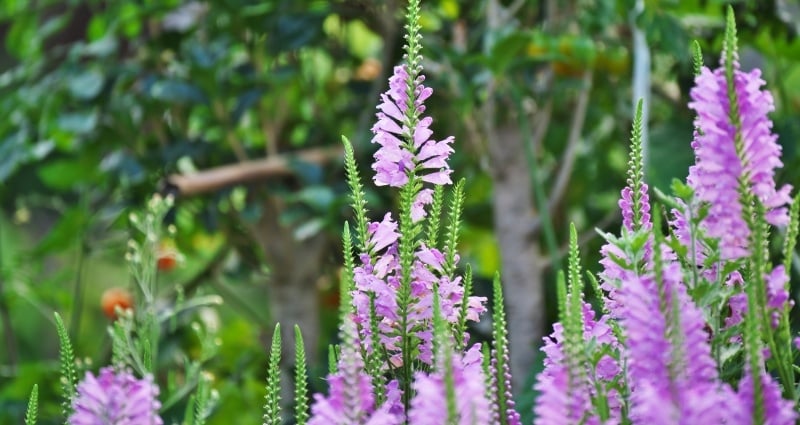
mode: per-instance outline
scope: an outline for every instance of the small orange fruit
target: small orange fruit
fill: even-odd
[[[163,271],[165,272],[170,271],[176,267],[178,260],[178,253],[174,246],[174,244],[166,242],[162,242],[158,248],[157,257],[157,267],[159,271]]]
[[[118,307],[123,310],[133,308],[133,298],[130,292],[126,289],[118,287],[113,287],[105,290],[101,297],[101,307],[105,315],[112,320],[117,318],[116,309]]]

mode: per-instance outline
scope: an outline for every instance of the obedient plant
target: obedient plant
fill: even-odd
[[[798,231],[799,198],[791,199],[789,186],[775,187],[775,170],[781,166],[780,150],[767,115],[774,106],[757,69],[746,73],[738,64],[734,18],[729,11],[723,56],[717,69],[704,68],[696,47],[696,77],[689,107],[696,112],[693,146],[696,162],[684,183],[674,182],[672,197],[658,192],[660,203],[652,203],[643,172],[641,102],[635,113],[627,185],[621,192],[622,227],[619,235],[606,234],[598,276],[582,273],[575,226],[570,229],[569,269],[558,280],[559,321],[543,342],[544,370],[537,376],[534,424],[686,424],[771,425],[792,424],[799,419],[794,361],[800,337],[792,337],[789,321],[789,274]],[[345,163],[355,221],[344,226],[340,344],[329,351],[328,393],[309,396],[301,329],[295,328],[295,423],[302,425],[354,425],[521,424],[512,396],[506,323],[499,275],[494,278],[493,341],[490,347],[471,342],[466,325],[486,311],[485,299],[471,295],[472,281],[469,265],[459,274],[457,246],[463,197],[463,181],[453,185],[448,162],[454,139],[434,139],[424,102],[433,94],[422,73],[418,0],[410,0],[407,10],[405,56],[389,79],[389,88],[380,98],[372,142],[376,145],[373,184],[399,190],[399,210],[371,222],[352,146],[344,139]],[[188,401],[184,424],[202,425],[216,400],[201,372],[202,361],[213,354],[214,344],[204,344],[202,359],[188,365],[185,387],[160,389],[153,380],[159,369],[157,353],[161,329],[179,310],[215,303],[216,299],[195,299],[166,312],[155,310],[155,243],[171,200],[155,198],[144,215],[131,215],[131,226],[142,234],[130,247],[129,259],[143,302],[133,311],[121,312],[112,329],[113,364],[79,378],[67,332],[58,314],[55,318],[61,345],[63,412],[68,424],[160,425],[160,413],[197,388]],[[263,424],[276,425],[288,419],[280,400],[280,325],[272,336]],[[772,265],[768,247],[771,229],[783,233],[783,261]],[[33,387],[25,424],[36,423],[38,390]],[[583,295],[587,282],[598,296],[596,309]]]
[[[590,276],[601,299],[600,319],[581,298],[582,278],[577,272],[578,255],[570,256],[569,288],[562,290],[564,301],[559,322],[545,342],[545,370],[538,376],[537,424],[704,424],[794,424],[797,419],[794,352],[789,327],[788,273],[797,235],[797,200],[791,202],[789,186],[775,188],[775,169],[781,166],[780,151],[767,114],[774,106],[758,70],[744,72],[738,64],[734,19],[730,10],[721,65],[714,70],[701,66],[700,55],[696,53],[697,73],[689,107],[697,113],[693,146],[696,160],[685,183],[674,183],[675,197],[659,194],[669,213],[660,205],[651,206],[648,189],[643,180],[641,149],[641,103],[634,122],[628,183],[619,202],[624,222],[619,236],[607,235],[598,283]],[[784,263],[772,266],[767,243],[772,225],[784,232]],[[662,215],[668,222],[665,235]]]

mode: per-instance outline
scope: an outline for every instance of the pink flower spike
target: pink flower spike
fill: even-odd
[[[451,184],[448,158],[453,151],[450,145],[453,139],[449,137],[439,143],[432,140],[433,133],[430,128],[433,121],[431,117],[422,116],[425,110],[424,101],[431,96],[433,90],[423,85],[425,78],[420,75],[413,84],[413,111],[408,111],[409,102],[408,95],[408,73],[404,65],[394,67],[394,73],[389,79],[389,90],[381,95],[381,101],[378,106],[377,121],[371,130],[374,134],[372,142],[381,146],[375,153],[372,168],[375,172],[374,181],[377,186],[404,187],[417,172],[424,170],[436,170],[436,172],[421,177],[423,181],[436,185]],[[418,208],[415,217],[421,218]],[[414,127],[409,129],[410,123],[415,123]]]

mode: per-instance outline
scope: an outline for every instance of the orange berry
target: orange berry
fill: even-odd
[[[158,270],[163,271],[169,271],[175,268],[177,261],[175,254],[160,254],[158,258],[157,263]]]
[[[157,257],[157,266],[158,270],[167,272],[172,270],[177,266],[178,258],[178,254],[173,244],[168,242],[162,242],[158,248]]]
[[[105,290],[101,297],[101,307],[104,313],[109,319],[117,319],[116,308],[118,307],[123,310],[133,308],[133,298],[130,292],[126,289],[118,287],[113,287]]]

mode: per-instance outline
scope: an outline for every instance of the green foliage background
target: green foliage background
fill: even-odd
[[[337,146],[342,133],[354,141],[366,177],[373,148],[368,144],[377,96],[400,53],[400,24],[403,2],[389,0],[271,1],[218,0],[194,2],[144,0],[137,2],[3,0],[0,4],[0,34],[4,34],[0,62],[0,318],[0,423],[20,423],[33,384],[39,383],[40,424],[59,423],[57,341],[52,311],[62,312],[83,368],[107,363],[111,351],[99,299],[105,288],[131,286],[124,259],[128,234],[126,216],[155,192],[170,193],[167,176],[322,146]],[[439,135],[456,135],[455,174],[467,178],[466,222],[462,235],[462,258],[486,281],[501,267],[491,221],[492,183],[486,172],[486,141],[475,135],[476,115],[487,96],[486,79],[491,76],[504,93],[539,104],[553,101],[553,118],[536,156],[537,178],[546,194],[563,159],[575,93],[582,70],[593,69],[591,98],[568,190],[552,216],[557,241],[566,242],[570,220],[583,232],[618,226],[616,201],[624,180],[633,101],[630,86],[632,53],[630,12],[634,1],[574,0],[559,6],[560,16],[548,16],[548,1],[432,0],[424,3],[425,68],[435,93],[428,107]],[[293,176],[231,187],[182,200],[168,219],[179,231],[172,242],[185,259],[177,269],[160,275],[161,297],[168,303],[181,289],[188,295],[215,293],[226,300],[218,310],[202,309],[179,317],[159,355],[168,363],[180,365],[182,357],[200,357],[201,345],[189,325],[195,322],[220,343],[217,355],[206,364],[221,401],[208,424],[250,423],[260,417],[272,319],[265,299],[267,266],[252,235],[243,229],[264,214],[260,201],[268,194],[282,199],[281,221],[293,227],[299,239],[324,234],[335,240],[348,213],[341,160],[324,163],[289,161]],[[691,116],[686,106],[692,79],[689,43],[696,38],[706,52],[720,52],[725,2],[649,0],[635,23],[644,29],[654,58],[647,180],[665,190],[673,178],[684,178],[691,160]],[[800,2],[735,1],[744,68],[759,66],[776,100],[775,129],[784,148],[784,166],[778,181],[800,183],[798,149],[800,97]],[[333,253],[318,285],[324,331],[320,346],[325,348],[336,326],[338,254]],[[486,12],[493,4],[517,8],[510,25],[487,31]],[[311,367],[311,389],[322,390],[323,362]],[[369,191],[372,206],[392,204],[380,191]],[[586,237],[582,252],[597,253],[599,238]],[[532,392],[519,393],[521,412],[528,414]],[[564,249],[542,245],[555,264]],[[512,103],[505,108],[506,119],[522,112]],[[183,405],[164,414],[171,419],[180,417]],[[540,82],[548,72],[556,76],[544,87]],[[717,57],[707,56],[706,65],[716,65]],[[554,318],[554,301],[546,308]]]

